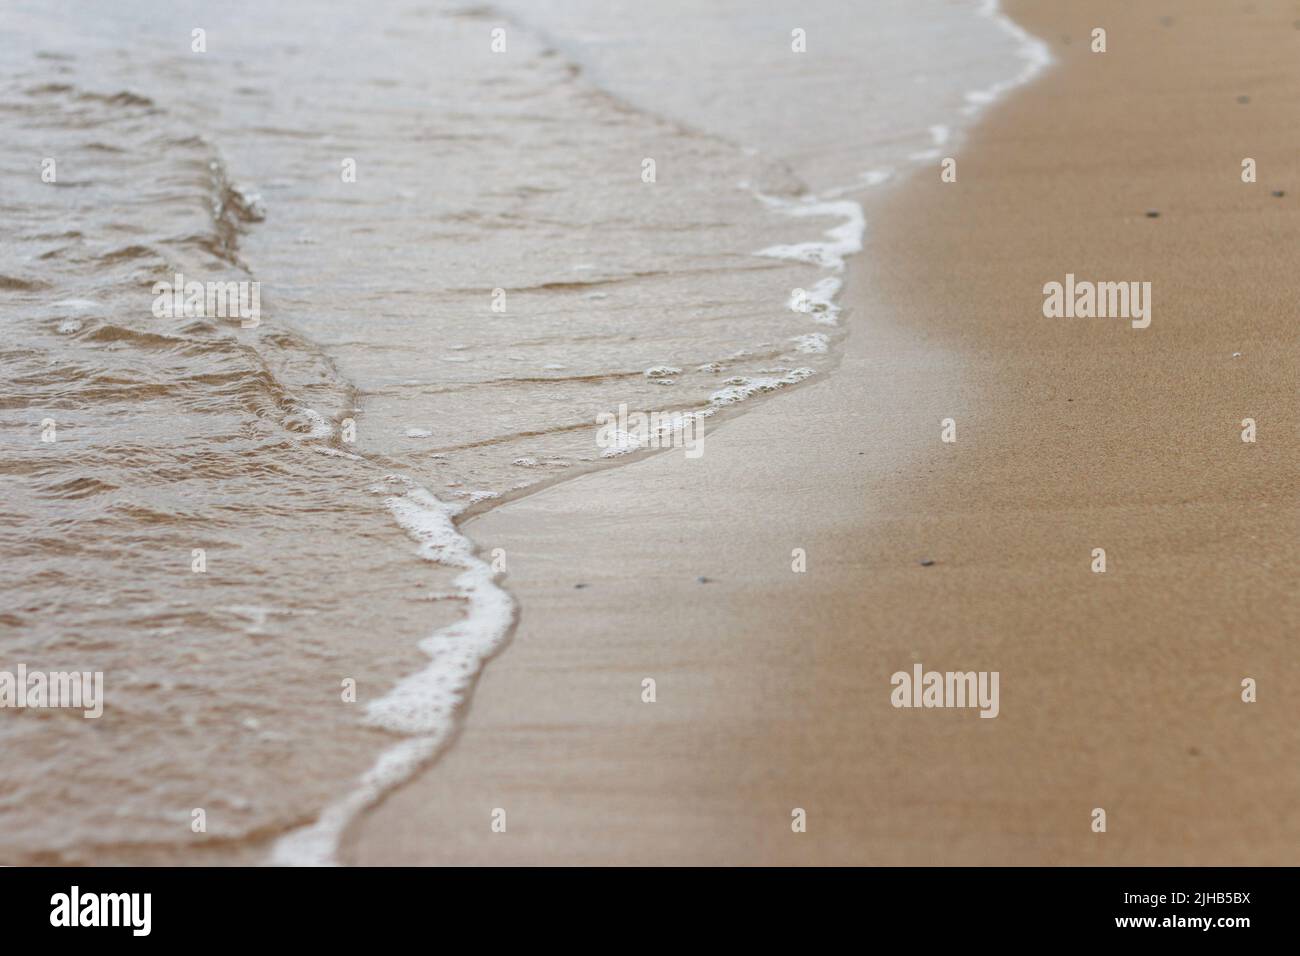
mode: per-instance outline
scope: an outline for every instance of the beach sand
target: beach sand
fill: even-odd
[[[470,520],[465,529],[485,552],[504,547],[520,617],[510,646],[485,668],[456,741],[440,760],[352,827],[341,857],[356,864],[1300,864],[1300,729],[1295,452],[1300,225],[1300,4],[1185,2],[1006,3],[1008,14],[1051,45],[1058,64],[990,110],[957,151],[957,183],[926,163],[870,212],[866,250],[848,266],[849,342],[836,372],[713,427],[697,461],[673,450],[554,486]],[[1070,274],[1093,280],[1152,282],[1152,325],[1141,330],[1120,319],[1044,318],[1042,286]],[[1000,713],[891,707],[891,673],[924,668],[1000,672]],[[1106,54],[1088,49],[1093,26],[1108,30]],[[1241,182],[1242,158],[1258,161],[1258,183]],[[791,832],[792,809],[807,811],[807,833]],[[957,442],[939,440],[943,418],[956,420]],[[1258,681],[1258,702],[1241,701],[1245,677]],[[1107,572],[1092,573],[1092,549],[1106,549]],[[1106,809],[1107,832],[1092,833],[1093,808]],[[790,570],[794,548],[806,550],[807,572]],[[656,680],[656,702],[642,703],[642,679]],[[1257,442],[1240,440],[1246,417],[1258,423]],[[506,810],[506,833],[492,831],[494,809]]]

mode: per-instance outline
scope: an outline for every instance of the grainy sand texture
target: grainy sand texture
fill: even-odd
[[[510,645],[485,668],[456,741],[438,762],[351,827],[341,854],[347,863],[946,864],[1300,864],[1300,725],[1297,584],[1296,407],[1300,226],[1300,6],[1292,2],[1012,2],[1006,11],[1051,46],[1056,65],[996,105],[951,153],[957,181],[942,182],[938,162],[922,164],[870,214],[865,251],[848,264],[846,353],[836,371],[713,427],[698,460],[673,450],[547,488],[469,521],[464,529],[482,549],[504,548],[520,616]],[[975,709],[894,708],[890,676],[920,663],[926,670],[999,672],[999,716],[982,720]],[[1043,286],[1077,280],[1151,282],[1149,328],[1118,318],[1046,318]],[[1106,29],[1107,52],[1091,52],[1093,28]],[[1242,182],[1242,159],[1255,159],[1257,182]],[[1257,682],[1257,701],[1243,702],[1244,679]],[[795,808],[805,811],[806,833],[791,827]]]

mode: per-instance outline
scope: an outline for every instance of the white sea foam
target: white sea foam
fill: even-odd
[[[1018,75],[980,90],[966,92],[967,105],[963,109],[964,115],[972,116],[1011,90],[1029,82],[1054,61],[1049,46],[1043,41],[1031,35],[1001,10],[999,0],[985,0],[979,10],[979,14],[992,20],[1005,32],[1019,43],[1016,56],[1025,62]]]
[[[301,412],[309,421],[311,426],[307,438],[316,439],[328,438],[333,434],[334,426],[333,422],[329,419],[312,409],[303,407]]]
[[[359,777],[348,794],[325,808],[314,823],[286,834],[274,846],[270,862],[281,865],[335,865],[339,840],[356,817],[390,790],[409,779],[442,749],[454,730],[456,714],[486,660],[504,644],[513,621],[514,605],[507,592],[497,584],[491,567],[474,553],[473,544],[458,531],[453,520],[460,509],[443,501],[405,476],[389,475],[374,490],[387,494],[385,503],[403,529],[417,542],[419,556],[437,564],[462,569],[454,583],[457,598],[465,602],[467,615],[424,639],[419,645],[430,661],[423,669],[400,680],[387,694],[367,704],[364,722],[370,725],[410,736],[384,751],[367,771]]]
[[[837,273],[844,271],[845,257],[861,251],[866,224],[862,206],[854,200],[840,199],[827,200],[809,195],[793,200],[756,193],[756,197],[771,208],[793,217],[839,217],[843,222],[821,233],[824,239],[769,247],[757,251],[755,255],[806,262]],[[809,314],[819,324],[836,325],[839,309],[835,300],[842,287],[842,280],[835,275],[821,277],[810,289],[793,291],[787,305],[794,311]]]
[[[892,177],[892,168],[874,168],[860,174],[858,183],[825,190],[821,196],[805,196],[792,200],[754,192],[755,196],[771,208],[795,217],[816,216],[840,217],[844,222],[824,232],[821,240],[770,246],[758,251],[756,255],[806,262],[837,273],[843,271],[845,257],[861,251],[866,225],[863,207],[853,200],[838,198],[866,186],[878,185]],[[1019,43],[1016,54],[1025,64],[1016,76],[965,94],[966,105],[960,112],[969,117],[1010,90],[1029,82],[1053,61],[1046,43],[1031,35],[1003,13],[997,0],[984,0],[978,15],[990,19]],[[792,310],[810,314],[818,323],[835,325],[840,310],[835,301],[842,287],[842,280],[836,275],[822,277],[811,289],[793,291],[788,304]],[[954,129],[944,122],[929,125],[930,147],[910,153],[909,160],[928,162],[939,158],[954,138]],[[811,333],[794,339],[798,351],[813,353],[825,350],[826,336]]]
[[[835,300],[842,287],[842,280],[836,276],[825,276],[809,289],[792,291],[788,304],[792,311],[810,315],[815,322],[828,325],[836,325],[839,308]]]
[[[780,376],[735,377],[724,382],[724,387],[710,395],[710,404],[714,410],[743,401],[757,394],[774,391],[787,386],[799,383],[812,375],[815,370],[808,368],[790,369]]]
[[[659,448],[677,447],[676,435],[687,431],[691,436],[698,436],[698,422],[712,415],[717,410],[711,407],[686,412],[654,413],[654,422],[647,422],[646,426],[629,429],[613,426],[609,438],[610,444],[602,450],[600,457],[608,459],[625,455],[650,447]]]
[[[515,611],[509,595],[496,584],[489,566],[474,555],[471,543],[456,530],[453,519],[463,506],[445,503],[404,477],[391,476],[385,481],[393,488],[385,502],[403,528],[417,541],[422,558],[463,570],[456,580],[456,597],[467,602],[467,617],[427,637],[419,646],[429,656],[428,666],[404,679],[366,709],[366,723],[410,736],[385,750],[343,798],[326,807],[315,823],[286,834],[275,846],[271,861],[283,864],[334,864],[340,837],[356,817],[394,787],[411,778],[441,750],[453,732],[456,713],[484,663],[506,641]],[[807,263],[829,272],[806,289],[801,301],[792,296],[788,307],[823,325],[835,325],[846,258],[862,250],[867,219],[861,205],[847,196],[892,179],[895,167],[877,166],[857,175],[857,181],[793,199],[751,192],[768,207],[793,218],[840,220],[817,239],[766,246],[755,255]],[[1046,44],[1029,35],[1001,12],[996,0],[987,0],[979,11],[1020,42],[1017,55],[1025,64],[1015,77],[967,93],[959,115],[969,118],[1009,90],[1032,80],[1052,60]],[[704,418],[755,396],[795,385],[814,375],[814,369],[801,367],[730,378],[709,396],[707,406],[681,415]],[[931,160],[961,132],[937,122],[929,127],[930,147],[914,152],[910,158]],[[819,331],[791,337],[798,352],[825,352],[830,338]],[[604,458],[636,451],[643,443],[629,439],[604,453]],[[645,370],[647,379],[666,381],[680,370],[663,367]],[[721,363],[705,363],[698,371],[721,372]],[[535,459],[520,458],[514,464],[532,468]],[[573,266],[574,271],[591,271],[595,266],[584,263]],[[604,298],[605,292],[590,292],[584,298]],[[749,353],[744,348],[731,357],[738,360]],[[459,358],[443,355],[444,362]]]
[[[941,148],[949,141],[951,134],[950,128],[943,124],[931,125],[929,130],[932,143],[931,148],[914,152],[908,157],[915,161],[927,161],[939,158],[942,154]]]
[[[813,369],[803,367],[794,369],[764,369],[765,374],[756,376],[736,376],[723,382],[723,387],[710,394],[708,405],[687,412],[659,413],[658,428],[625,430],[620,428],[612,430],[609,447],[603,449],[600,457],[606,459],[620,457],[650,447],[674,447],[671,439],[676,433],[698,427],[698,422],[714,415],[722,409],[763,393],[771,392],[801,382],[815,373]],[[824,352],[825,337],[818,332],[804,338],[810,343],[821,338]],[[815,348],[805,348],[800,351],[819,351]]]
[[[796,350],[803,353],[815,354],[828,352],[829,340],[827,334],[814,332],[794,337],[790,340],[795,343]]]
[[[842,223],[823,232],[823,239],[768,247],[758,251],[756,255],[806,262],[824,268],[843,271],[845,257],[861,251],[866,224],[863,209],[859,203],[849,200],[821,200],[816,197],[803,197],[794,200],[758,194],[759,199],[769,206],[793,217],[826,217],[843,219]]]

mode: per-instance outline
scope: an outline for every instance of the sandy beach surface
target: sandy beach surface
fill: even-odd
[[[848,267],[849,342],[836,372],[713,427],[698,460],[673,450],[545,489],[471,520],[465,528],[484,551],[502,547],[521,614],[510,645],[485,668],[457,740],[441,759],[351,828],[341,856],[354,864],[1300,864],[1300,660],[1297,656],[1296,353],[1300,233],[1300,4],[1185,2],[1007,3],[1007,12],[1051,45],[1057,65],[994,108],[956,152],[957,182],[941,183],[938,165],[920,167],[869,219],[866,249]],[[999,671],[1000,715],[891,707],[890,675],[920,662],[926,669]],[[1138,330],[1122,319],[1044,317],[1042,287],[1065,278],[1151,282],[1152,324]],[[1090,52],[1090,31],[1106,28],[1107,52]],[[1242,679],[1258,681],[1258,702],[1242,702]],[[1245,157],[1257,161],[1258,182],[1241,181]],[[792,832],[793,809],[806,810],[807,833]],[[1107,832],[1092,832],[1093,809],[1106,810]],[[1106,573],[1092,571],[1094,548],[1106,549]],[[807,572],[792,571],[793,549],[806,551]],[[1242,442],[1244,418],[1256,421],[1257,441]],[[941,441],[941,420],[951,418],[957,441]],[[655,702],[642,702],[644,679],[655,680]]]

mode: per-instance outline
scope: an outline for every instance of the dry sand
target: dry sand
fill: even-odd
[[[486,549],[505,548],[521,616],[512,644],[481,677],[459,739],[442,760],[363,819],[346,840],[344,859],[359,864],[439,863],[1300,864],[1300,701],[1297,697],[1296,324],[1300,307],[1300,27],[1296,2],[1122,2],[1010,2],[1009,13],[1052,44],[1059,65],[993,109],[959,151],[956,184],[923,167],[872,214],[866,251],[849,266],[850,342],[836,373],[714,428],[698,461],[672,451],[556,486],[473,519],[467,530]],[[893,709],[889,676],[919,660],[927,669],[1000,671],[1001,715],[989,721],[970,710]],[[1153,282],[1153,324],[1142,331],[1116,319],[1045,319],[1041,286],[1070,272],[1081,278]],[[1108,29],[1108,53],[1089,52],[1091,27]],[[1242,677],[1258,680],[1258,703],[1241,702]],[[1260,181],[1242,184],[1240,161],[1255,158]],[[957,443],[940,442],[940,419],[956,419]],[[791,549],[807,549],[807,573],[791,572]],[[1094,547],[1107,549],[1107,573],[1089,570]],[[1107,833],[1090,832],[1094,807],[1108,811]],[[808,832],[791,832],[793,807],[807,810]],[[1258,422],[1258,442],[1240,441],[1244,417]],[[657,702],[641,703],[644,677],[657,680]],[[492,809],[507,810],[507,832],[491,832]]]

